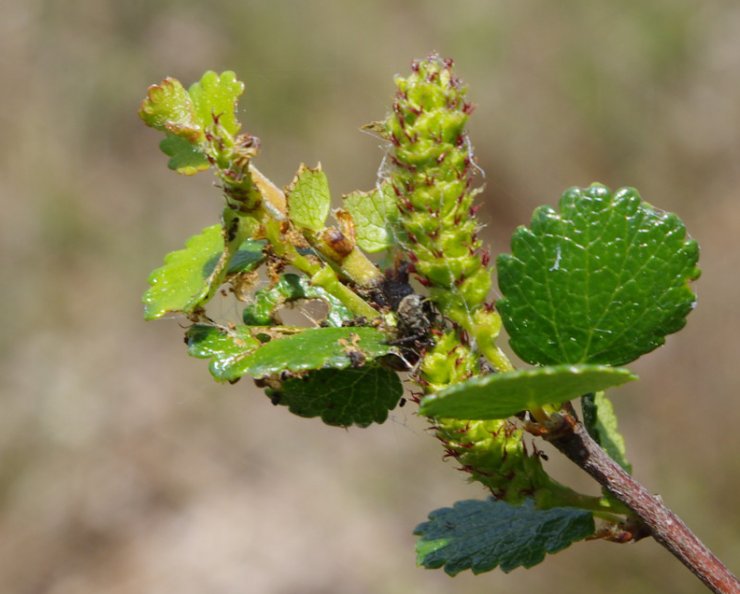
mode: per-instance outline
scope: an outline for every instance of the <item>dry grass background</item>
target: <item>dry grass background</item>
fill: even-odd
[[[352,3],[339,0],[199,3],[192,1],[7,0],[0,23],[0,161],[2,298],[0,362],[0,592],[12,594],[286,594],[531,592],[702,593],[700,583],[652,541],[626,546],[597,543],[576,545],[533,570],[453,578],[415,568],[410,531],[431,509],[483,494],[440,460],[441,453],[409,406],[394,412],[391,422],[365,430],[337,430],[275,408],[245,382],[230,387],[213,384],[203,362],[186,358],[176,321],[143,324],[139,300],[149,271],[190,235],[217,218],[220,202],[206,174],[189,180],[167,171],[154,134],[137,121],[136,109],[147,85],[169,74],[189,83],[207,69],[234,69],[248,86],[239,111],[249,130],[264,139],[260,167],[281,185],[288,182],[300,161],[324,163],[335,194],[372,186],[381,154],[375,141],[357,131],[361,124],[384,116],[393,90],[390,77],[432,50],[454,57],[478,107],[470,132],[487,176],[484,215],[494,253],[507,249],[508,235],[541,203],[554,203],[564,187],[599,182],[638,186],[647,200],[680,214],[702,247],[699,305],[685,330],[633,366],[643,381],[614,395],[638,478],[665,499],[737,573],[740,554],[738,423],[740,304],[740,5],[732,0],[565,1],[489,2],[482,0]],[[550,462],[563,479],[589,485],[569,464]]]

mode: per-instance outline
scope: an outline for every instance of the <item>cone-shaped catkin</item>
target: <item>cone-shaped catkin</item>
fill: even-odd
[[[454,458],[466,472],[470,472],[470,478],[485,485],[497,499],[502,499],[513,504],[521,503],[526,497],[536,496],[542,488],[550,485],[551,481],[542,467],[539,456],[529,454],[524,447],[522,430],[509,420],[467,421],[446,421],[438,426],[437,436],[444,445],[447,455]]]
[[[384,123],[383,133],[392,143],[390,181],[398,199],[402,235],[416,272],[430,288],[430,298],[448,318],[465,326],[472,312],[484,303],[491,287],[491,276],[485,265],[488,257],[480,251],[481,243],[477,236],[477,222],[472,210],[473,200],[478,191],[472,188],[471,174],[473,166],[470,144],[464,130],[471,107],[465,100],[466,89],[453,74],[451,61],[434,56],[415,63],[410,77],[396,77],[397,90],[392,113]]]
[[[470,473],[470,478],[481,483],[488,488],[495,497],[514,504],[521,503],[525,497],[533,496],[545,507],[550,505],[550,501],[543,498],[548,493],[561,491],[562,487],[553,482],[543,468],[538,454],[528,452],[524,445],[522,430],[509,420],[471,421],[465,420],[438,419],[436,425],[436,436],[443,444],[447,456],[455,459],[463,470]],[[427,392],[433,392],[449,385],[461,382],[480,372],[478,358],[467,346],[462,344],[455,332],[448,332],[439,338],[434,346],[425,356],[421,366],[421,371]]]
[[[396,77],[397,91],[391,113],[380,128],[392,144],[388,177],[397,197],[399,234],[417,275],[429,288],[429,297],[453,324],[450,330],[436,338],[434,346],[426,352],[417,377],[428,394],[486,372],[481,366],[481,353],[500,371],[511,366],[494,344],[500,325],[498,314],[485,302],[491,286],[488,256],[481,251],[481,243],[477,236],[478,222],[474,215],[473,200],[478,191],[472,188],[472,153],[464,128],[471,109],[465,98],[466,89],[452,72],[452,62],[433,56],[414,63],[410,77]],[[554,484],[543,469],[538,455],[529,453],[524,444],[522,430],[509,420],[481,421],[464,421],[436,419],[436,432],[448,456],[455,458],[472,479],[483,483],[495,497],[518,504],[526,497],[550,493]]]

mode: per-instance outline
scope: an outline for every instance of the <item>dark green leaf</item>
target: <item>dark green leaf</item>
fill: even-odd
[[[594,533],[595,527],[591,512],[572,508],[554,508],[538,511],[530,499],[520,506],[514,506],[502,501],[489,500],[483,501],[468,500],[457,502],[454,507],[436,510],[429,515],[429,521],[419,525],[414,532],[419,538],[416,545],[418,563],[429,569],[444,567],[445,572],[452,576],[469,568],[476,574],[492,570],[499,566],[504,573],[520,567],[529,568],[543,561],[546,553],[553,554]]]
[[[227,271],[227,275],[237,274],[243,272],[249,272],[257,268],[265,259],[264,249],[267,243],[262,240],[254,240],[248,239],[243,241],[238,249],[231,258],[228,264]]]
[[[222,381],[235,381],[244,375],[260,378],[277,375],[283,372],[298,373],[325,368],[343,369],[352,366],[358,366],[393,352],[393,348],[385,343],[386,337],[384,333],[374,328],[362,327],[296,329],[238,326],[231,328],[195,324],[187,333],[189,352],[192,356],[211,359],[210,369],[215,378]]]
[[[365,427],[373,423],[383,423],[387,418],[388,412],[397,405],[403,392],[403,387],[397,373],[376,365],[370,365],[359,368],[335,369],[324,369],[308,373],[304,378],[291,378],[282,383],[281,388],[271,394],[274,403],[288,406],[290,411],[302,417],[320,417],[327,424],[335,426],[347,426],[354,425]]]
[[[626,369],[594,365],[562,365],[519,370],[476,377],[426,397],[421,402],[420,413],[431,417],[473,420],[496,419],[505,419],[521,411],[549,404],[558,404],[587,393],[619,385],[637,378]]]
[[[583,420],[588,432],[602,447],[609,455],[615,461],[628,472],[632,472],[632,467],[627,459],[624,439],[618,429],[617,418],[611,402],[602,391],[594,394],[588,394],[582,398]]]
[[[504,297],[497,305],[516,353],[528,362],[537,364],[586,363],[625,364],[663,344],[667,335],[681,329],[696,300],[688,282],[699,277],[697,242],[687,239],[684,225],[676,215],[657,210],[642,200],[636,190],[627,187],[612,194],[605,186],[595,184],[586,189],[569,189],[560,199],[560,213],[544,206],[535,211],[530,228],[520,227],[512,238],[512,255],[500,255],[498,263],[499,284]]]

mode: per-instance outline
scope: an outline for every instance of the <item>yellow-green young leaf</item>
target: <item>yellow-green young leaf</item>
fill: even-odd
[[[620,466],[628,472],[632,472],[632,467],[627,459],[624,439],[618,428],[617,418],[612,404],[602,391],[586,395],[582,398],[583,420],[588,432]]]
[[[228,328],[204,325],[195,325],[186,333],[189,351],[192,356],[211,359],[210,371],[217,380],[234,382],[244,375],[262,378],[287,372],[291,374],[326,368],[341,369],[356,367],[393,352],[393,348],[385,343],[386,335],[375,328],[361,327],[294,329],[292,334],[279,335],[280,328],[266,328],[239,326]],[[255,342],[245,340],[247,335],[271,340],[255,346]]]
[[[559,404],[588,393],[619,385],[638,378],[627,369],[596,365],[563,365],[520,370],[475,377],[424,398],[421,403],[420,413],[430,417],[473,420],[496,419],[505,419],[521,411],[539,407],[548,404]]]
[[[160,150],[171,159],[168,160],[168,167],[178,173],[185,175],[193,175],[201,171],[208,169],[210,165],[206,157],[201,144],[193,144],[186,139],[179,136],[168,134],[166,138],[160,142]]]
[[[292,182],[286,189],[289,217],[292,223],[300,228],[318,232],[324,228],[324,223],[329,212],[331,200],[327,178],[320,165],[313,169],[302,164]]]
[[[165,258],[163,266],[153,271],[149,278],[150,287],[143,296],[145,307],[145,319],[150,320],[159,318],[169,313],[192,313],[208,294],[213,278],[217,272],[216,265],[224,249],[222,230],[221,225],[214,225],[204,229],[201,233],[190,238],[183,249],[168,254]]]
[[[148,88],[147,95],[141,103],[139,113],[142,120],[150,127],[185,139],[190,143],[194,144],[203,140],[203,132],[197,121],[193,103],[190,96],[177,79],[167,77],[159,84],[152,85]]]
[[[304,377],[286,379],[279,388],[267,391],[274,404],[287,405],[291,412],[299,416],[310,418],[320,416],[323,422],[329,425],[345,427],[352,425],[366,427],[373,423],[384,423],[388,416],[388,412],[398,404],[403,392],[403,387],[397,373],[377,365],[370,364],[359,368],[335,369],[323,369],[309,373]]]
[[[563,363],[593,363],[623,365],[663,344],[667,335],[683,327],[696,299],[689,282],[699,277],[697,243],[687,237],[684,225],[676,215],[658,210],[642,200],[634,188],[624,188],[613,193],[603,185],[594,184],[585,189],[571,188],[560,198],[559,211],[544,206],[536,210],[529,228],[521,227],[515,232],[511,242],[512,253],[498,258],[499,286],[504,297],[497,305],[515,352],[526,361],[543,365]]]
[[[399,214],[395,196],[391,184],[385,183],[369,192],[357,191],[343,197],[345,207],[352,217],[354,223],[357,243],[363,250],[369,253],[376,253],[387,249],[395,245],[394,229],[397,224]]]
[[[211,128],[217,119],[219,125],[223,127],[228,133],[234,136],[239,132],[240,125],[236,117],[237,102],[244,89],[243,83],[237,80],[235,73],[231,71],[226,71],[219,75],[215,72],[207,71],[200,80],[189,87],[189,94],[192,99],[196,119],[203,129]]]
[[[588,511],[572,508],[559,507],[542,510],[536,509],[530,499],[518,507],[502,501],[489,500],[483,501],[467,500],[458,502],[451,508],[441,508],[429,514],[429,520],[416,527],[414,534],[419,536],[416,547],[418,564],[430,569],[444,567],[445,572],[453,576],[469,568],[475,575],[498,568],[507,573],[518,567],[529,568],[543,561],[547,553],[553,554],[593,534],[595,530],[592,514]]]
[[[188,239],[184,249],[170,253],[165,258],[163,266],[153,271],[149,278],[150,287],[143,296],[145,307],[145,319],[150,320],[157,319],[169,313],[177,313],[190,314],[205,303],[219,287],[227,273],[243,272],[257,267],[264,258],[262,250],[265,243],[242,239],[239,244],[232,249],[225,249],[224,232],[222,225],[214,225],[204,229],[201,233]],[[232,261],[239,264],[236,268],[229,266]]]

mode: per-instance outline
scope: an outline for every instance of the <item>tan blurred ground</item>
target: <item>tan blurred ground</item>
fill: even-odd
[[[737,429],[740,419],[740,281],[740,5],[734,0],[495,2],[481,0],[354,3],[338,0],[293,1],[189,2],[7,0],[0,19],[0,162],[2,297],[0,350],[0,592],[11,594],[295,594],[532,592],[702,593],[700,583],[652,541],[622,547],[602,543],[578,544],[533,570],[451,577],[415,568],[410,531],[429,510],[483,494],[440,458],[440,452],[410,408],[398,409],[389,423],[366,430],[338,430],[293,417],[242,382],[233,387],[213,384],[203,362],[186,358],[177,321],[144,324],[139,301],[148,272],[191,234],[215,220],[221,203],[206,174],[189,180],[167,171],[154,134],[136,120],[137,105],[147,86],[169,74],[189,83],[207,69],[234,69],[248,86],[239,111],[249,130],[263,139],[262,170],[284,185],[301,161],[323,163],[335,194],[372,186],[381,153],[375,140],[358,132],[359,125],[384,116],[392,91],[391,76],[433,49],[455,58],[478,109],[470,127],[478,158],[487,173],[484,216],[494,252],[506,250],[509,234],[540,203],[554,203],[563,188],[598,180],[613,186],[634,185],[653,203],[680,214],[702,247],[699,305],[685,330],[633,367],[643,378],[615,398],[637,476],[666,500],[736,572],[740,570],[740,462]],[[550,462],[562,478],[588,486],[568,465]]]

